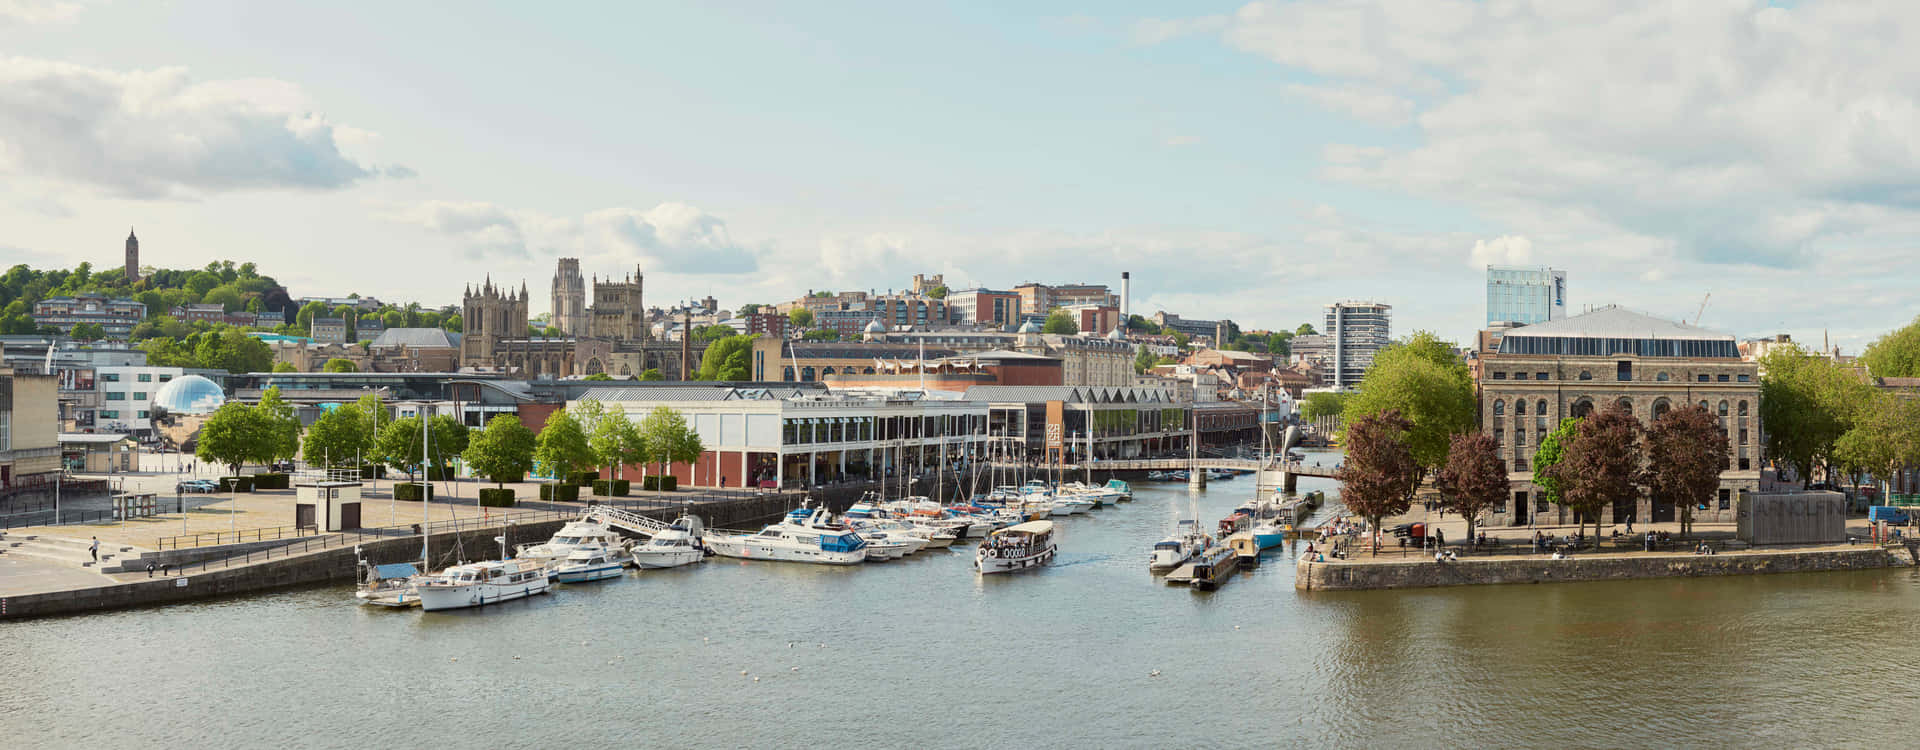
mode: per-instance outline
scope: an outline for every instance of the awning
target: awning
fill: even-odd
[[[419,571],[410,563],[389,564],[375,565],[376,576],[381,579],[403,579],[415,576]]]

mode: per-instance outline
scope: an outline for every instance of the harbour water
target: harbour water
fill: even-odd
[[[849,568],[724,560],[561,589],[552,595],[480,609],[431,614],[353,606],[350,586],[311,588],[197,604],[0,624],[0,733],[15,747],[529,747],[562,745],[646,747],[1463,747],[1908,746],[1904,715],[1920,702],[1920,672],[1910,648],[1920,630],[1920,581],[1910,569],[1809,575],[1317,594],[1296,593],[1289,549],[1212,594],[1166,587],[1146,572],[1147,549],[1190,505],[1186,486],[1137,483],[1135,502],[1060,521],[1058,562],[1039,572],[982,578],[972,573],[969,547]],[[1247,478],[1215,483],[1197,501],[1207,528],[1253,489]]]

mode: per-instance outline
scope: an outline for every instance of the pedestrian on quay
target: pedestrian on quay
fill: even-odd
[[[98,552],[99,543],[98,542],[97,536],[92,537],[89,549],[93,562],[97,563],[99,559]]]

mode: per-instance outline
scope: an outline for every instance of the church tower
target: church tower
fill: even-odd
[[[125,272],[127,280],[132,281],[139,280],[139,247],[138,240],[131,228],[125,244]]]
[[[555,275],[551,287],[553,325],[559,329],[563,336],[582,337],[588,335],[589,329],[586,299],[586,289],[577,258],[559,258]]]

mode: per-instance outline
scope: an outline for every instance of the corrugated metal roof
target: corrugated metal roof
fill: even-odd
[[[386,328],[369,346],[374,347],[390,347],[405,346],[413,348],[457,348],[458,344],[443,329],[419,327],[415,328]]]

